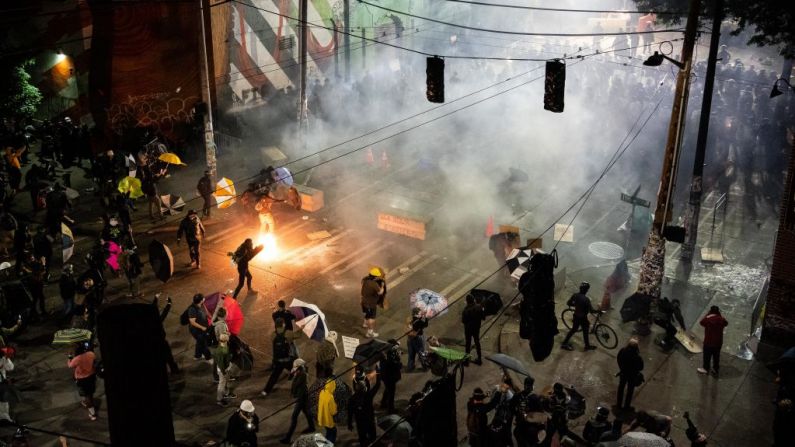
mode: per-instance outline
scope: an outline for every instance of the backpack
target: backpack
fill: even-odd
[[[276,333],[275,337],[273,341],[273,354],[274,362],[283,363],[287,363],[291,361],[291,343],[287,339],[285,335],[283,334]]]
[[[189,311],[191,307],[192,306],[188,306],[183,312],[180,316],[179,320],[181,325],[186,326],[189,324]]]

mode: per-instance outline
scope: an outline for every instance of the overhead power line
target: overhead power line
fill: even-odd
[[[686,16],[686,11],[658,11],[646,10],[642,11],[616,10],[573,9],[540,7],[492,3],[464,0],[445,0],[450,2],[482,6],[506,8],[528,10],[554,12],[579,13],[617,13],[640,14],[676,15]]]
[[[640,34],[649,34],[669,32],[683,33],[684,29],[667,29],[651,31],[619,32],[591,33],[548,33],[532,32],[514,31],[493,29],[476,27],[448,22],[439,20],[389,8],[362,0],[357,0],[359,3],[390,12],[445,25],[453,27],[483,32],[514,35],[537,36],[562,37],[578,37],[601,36],[633,35]]]

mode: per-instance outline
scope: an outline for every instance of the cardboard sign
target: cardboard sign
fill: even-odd
[[[573,242],[574,238],[573,236],[574,226],[566,224],[555,224],[554,231],[554,235],[553,239],[556,241]]]
[[[399,234],[417,239],[424,240],[426,235],[426,226],[427,222],[409,217],[383,213],[378,213],[378,217],[377,228],[394,233]]]
[[[358,338],[348,337],[343,335],[341,336],[344,352],[344,357],[347,358],[352,359],[354,355],[355,350],[358,346],[360,344],[360,340]]]

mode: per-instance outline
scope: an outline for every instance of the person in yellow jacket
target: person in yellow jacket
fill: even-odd
[[[331,377],[324,386],[319,395],[317,414],[317,428],[325,428],[325,436],[327,440],[333,444],[336,440],[337,432],[336,424],[334,418],[337,413],[337,405],[334,397],[334,393],[336,389],[336,382]]]

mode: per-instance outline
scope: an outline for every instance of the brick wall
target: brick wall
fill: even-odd
[[[761,343],[782,348],[788,348],[795,345],[795,145],[790,156],[786,183],[782,196],[782,204],[780,216],[780,222],[774,249],[769,288],[766,303]]]

